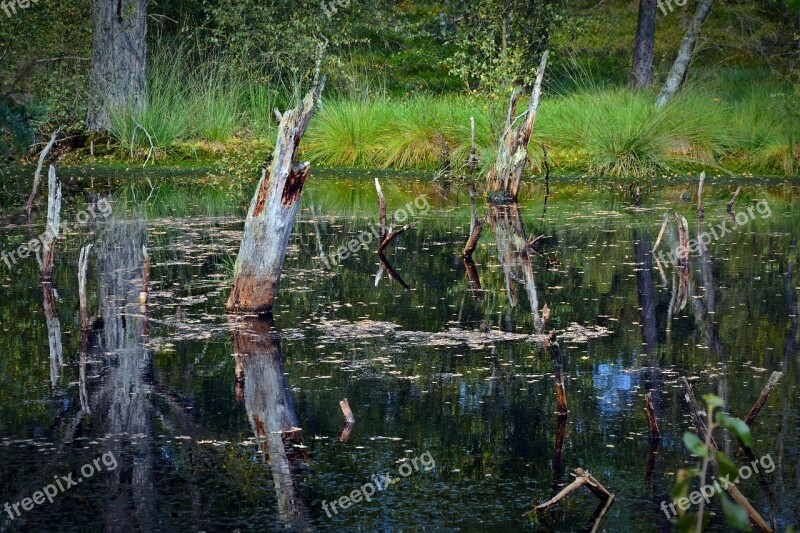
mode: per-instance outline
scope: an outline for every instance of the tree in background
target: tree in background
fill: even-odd
[[[637,29],[634,43],[633,64],[631,75],[631,82],[634,87],[643,88],[652,82],[656,20],[658,0],[640,0],[639,4]]]
[[[90,97],[87,115],[87,126],[90,132],[109,132],[111,125],[109,109],[125,106],[139,107],[143,104],[146,89],[147,27],[147,0],[93,0],[91,6],[92,18],[94,26],[92,63],[89,82]]]
[[[536,66],[543,50],[547,48],[551,33],[564,19],[562,3],[556,0],[468,0],[457,5],[453,20],[455,29],[453,40],[457,51],[446,62],[452,74],[461,79],[469,88],[492,94],[504,93],[513,84],[521,83],[531,85],[536,75]]]

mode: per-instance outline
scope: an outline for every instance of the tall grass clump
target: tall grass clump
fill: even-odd
[[[539,135],[563,147],[571,147],[575,154],[586,163],[588,173],[624,177],[654,176],[668,172],[675,163],[712,163],[724,148],[723,131],[720,127],[721,114],[709,97],[697,96],[677,98],[659,111],[653,107],[654,96],[648,92],[633,91],[623,88],[589,90],[559,97],[541,108],[540,114],[551,114],[540,126]]]
[[[225,73],[223,69],[219,66],[222,62],[218,60],[213,60],[205,63],[191,75],[189,83],[191,89],[193,113],[191,123],[191,131],[196,137],[211,142],[223,142],[232,137],[240,127],[239,100],[244,87],[241,80]]]
[[[303,141],[305,147],[303,151],[306,156],[327,165],[349,167],[378,165],[378,133],[385,125],[389,111],[389,104],[383,99],[361,99],[351,100],[341,100],[325,101],[321,109],[312,122]]]
[[[123,148],[132,153],[142,149],[150,149],[150,136],[156,149],[162,151],[175,141],[186,138],[189,132],[189,124],[193,111],[187,88],[184,83],[183,70],[174,67],[184,58],[180,50],[171,55],[162,51],[153,55],[147,74],[147,89],[141,106],[125,105],[110,109],[111,134]]]

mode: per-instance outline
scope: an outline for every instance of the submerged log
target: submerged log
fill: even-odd
[[[40,264],[41,279],[49,282],[52,278],[56,240],[59,234],[61,202],[62,197],[61,186],[57,179],[54,165],[50,166],[48,180],[48,198],[47,227],[42,244],[42,260]]]
[[[526,112],[522,116],[523,120],[520,124],[515,126],[515,113],[517,104],[521,94],[520,90],[515,90],[510,99],[510,104],[503,134],[500,139],[500,143],[495,165],[487,176],[490,196],[495,202],[503,203],[517,199],[523,172],[528,162],[528,147],[538,108],[541,95],[541,87],[550,51],[545,51],[542,58]]]
[[[235,267],[233,285],[227,304],[227,310],[271,314],[285,259],[286,251],[305,182],[310,173],[310,163],[296,163],[296,151],[316,108],[324,84],[324,80],[316,88],[309,92],[297,108],[286,111],[282,116],[270,171],[264,169],[246,218],[242,240]]]

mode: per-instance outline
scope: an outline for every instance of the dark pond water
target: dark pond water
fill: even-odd
[[[776,182],[761,187],[746,179],[734,212],[744,212],[737,228],[725,213],[735,182],[707,181],[705,223],[698,229],[691,181],[647,185],[640,211],[622,189],[565,180],[555,184],[544,213],[542,190],[530,190],[517,210],[478,209],[489,216],[472,265],[459,258],[470,227],[470,199],[462,188],[381,174],[391,212],[407,204],[414,227],[394,241],[382,266],[372,243],[334,265],[328,255],[373,227],[377,219],[373,174],[318,173],[310,179],[290,246],[273,324],[230,318],[223,312],[251,183],[237,187],[169,177],[121,185],[137,173],[63,171],[67,233],[59,240],[53,286],[42,286],[33,256],[3,267],[0,350],[0,504],[12,506],[70,473],[77,484],[28,510],[0,509],[0,527],[23,530],[481,530],[581,531],[591,527],[597,501],[585,488],[535,519],[521,517],[531,504],[545,501],[570,482],[574,468],[586,468],[617,497],[600,528],[609,531],[671,530],[660,503],[669,499],[678,470],[699,465],[680,440],[691,424],[680,377],[689,376],[698,396],[712,392],[724,398],[727,412],[743,418],[774,370],[785,374],[753,426],[755,457],[769,456],[774,467],[738,484],[757,510],[781,528],[800,522],[798,314],[798,187]],[[666,261],[660,268],[650,253],[666,209],[686,215],[692,237],[724,223],[706,252],[692,253],[685,272]],[[0,249],[10,251],[43,231],[42,205],[32,228],[24,224],[25,185],[5,188]],[[570,416],[560,426],[556,414],[553,348],[543,345],[541,332],[558,332]],[[88,279],[89,309],[96,329],[82,336],[79,317],[77,267],[81,245],[92,244]],[[663,437],[655,453],[649,440],[643,395],[651,389]],[[145,244],[151,260],[148,306],[139,305]],[[744,465],[734,437],[718,430],[718,446]],[[108,193],[115,212],[104,218],[88,189]],[[363,488],[370,500],[332,508],[329,503]],[[347,435],[338,402],[347,397],[357,423]],[[720,506],[714,502],[709,530],[727,531]],[[674,221],[660,246],[665,252],[678,245]],[[523,253],[526,238],[542,234],[533,253]],[[98,214],[79,224],[90,205]],[[388,474],[395,484],[374,483]]]

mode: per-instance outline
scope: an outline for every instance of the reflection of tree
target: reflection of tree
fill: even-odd
[[[291,394],[285,372],[279,336],[271,319],[247,319],[233,328],[233,338],[236,351],[237,380],[238,387],[242,388],[246,409],[260,449],[270,461],[280,518],[285,526],[297,529],[305,522],[307,513],[299,494],[298,487],[292,469],[292,461],[300,457],[303,449],[293,446],[303,443]]]
[[[531,248],[522,223],[518,204],[514,203],[504,206],[491,205],[489,209],[488,216],[489,223],[494,230],[499,259],[503,269],[503,273],[510,306],[515,307],[518,301],[515,282],[519,283],[525,288],[534,320],[535,328],[539,331],[543,330],[543,325],[539,310],[538,298],[531,258]]]
[[[104,325],[101,343],[104,350],[104,378],[95,394],[93,411],[98,420],[102,421],[105,433],[114,436],[109,442],[109,449],[118,461],[119,467],[106,474],[110,498],[106,508],[106,528],[110,530],[127,530],[131,529],[154,530],[158,521],[153,452],[147,444],[152,434],[152,418],[154,411],[150,396],[152,384],[152,354],[144,343],[148,319],[140,313],[139,302],[143,258],[142,247],[145,242],[145,230],[141,220],[109,223],[96,247],[100,312]],[[132,438],[144,439],[133,446]]]
[[[48,334],[51,386],[55,389],[59,377],[60,371],[63,365],[63,353],[60,321],[58,317],[56,303],[55,290],[51,282],[43,282],[43,304],[45,315]]]

